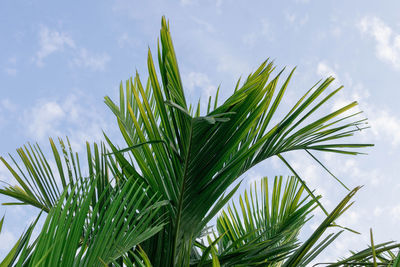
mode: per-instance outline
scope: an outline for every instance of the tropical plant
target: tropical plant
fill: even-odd
[[[18,183],[0,189],[0,193],[18,200],[5,205],[32,205],[47,215],[39,236],[30,242],[33,224],[22,237],[6,259],[6,264],[21,266],[218,266],[306,266],[344,230],[318,241],[328,227],[337,226],[334,222],[349,206],[348,202],[359,188],[355,188],[331,213],[327,212],[313,192],[297,174],[284,157],[284,153],[303,149],[319,164],[325,168],[311,151],[318,151],[357,155],[359,149],[370,145],[341,141],[366,127],[366,119],[355,119],[359,112],[343,115],[358,104],[354,102],[327,114],[322,108],[342,87],[327,93],[332,77],[316,84],[302,96],[284,116],[279,117],[277,111],[280,106],[288,106],[281,102],[294,70],[280,82],[284,70],[275,75],[273,63],[267,60],[243,81],[238,81],[233,94],[218,105],[218,90],[214,100],[209,99],[207,110],[202,112],[199,104],[195,107],[187,104],[167,21],[162,18],[160,43],[158,47],[159,80],[150,50],[148,54],[148,79],[145,85],[137,75],[126,82],[125,89],[121,82],[119,105],[106,96],[105,102],[114,114],[127,147],[122,149],[105,134],[106,144],[87,146],[87,166],[81,166],[78,155],[73,153],[68,141],[59,140],[60,148],[50,139],[56,170],[52,168],[38,144],[18,149],[19,161],[11,157],[12,163],[0,158]],[[275,155],[296,175],[287,180],[283,189],[283,177],[275,178],[270,199],[267,179],[262,180],[260,192],[256,187],[239,198],[239,205],[226,205],[239,188],[241,175],[257,164]],[[302,244],[298,239],[298,233],[315,207],[322,209],[327,217],[314,233]],[[376,251],[362,251],[365,260],[377,257]],[[383,245],[378,248],[391,253],[398,245],[387,246]],[[216,227],[209,226],[216,217]],[[323,115],[313,119],[319,111]]]

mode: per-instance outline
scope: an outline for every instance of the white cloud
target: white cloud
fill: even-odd
[[[355,209],[351,209],[353,210],[347,210],[343,215],[338,218],[337,223],[340,225],[346,225],[346,227],[352,227],[356,226],[357,227],[359,222],[359,218],[362,217],[360,214],[361,213],[359,209],[359,211],[355,211]]]
[[[236,79],[242,75],[244,73],[248,72],[250,69],[248,62],[247,62],[236,56],[231,55],[226,53],[227,54],[222,54],[218,56],[217,70],[221,72],[224,72],[229,73]]]
[[[293,13],[286,12],[285,14],[285,18],[288,22],[293,23],[295,22],[296,17],[297,16]]]
[[[332,110],[336,110],[345,106],[355,100],[360,102],[363,106],[366,116],[368,116],[368,124],[372,127],[368,132],[373,134],[372,135],[368,135],[370,143],[373,136],[377,140],[385,140],[395,147],[400,146],[400,118],[395,115],[386,108],[377,107],[375,104],[368,101],[370,93],[364,88],[362,84],[354,84],[350,77],[345,75],[345,84],[349,86],[352,90],[343,90],[340,95],[336,97],[332,106]],[[318,64],[316,73],[324,78],[328,76],[332,76],[336,78],[333,86],[337,86],[341,85],[341,81],[335,69],[339,67],[332,68],[325,62],[321,61]],[[353,111],[360,111],[360,107],[356,107]]]
[[[16,76],[17,72],[17,70],[16,65],[17,61],[16,57],[10,57],[8,60],[7,65],[4,69],[4,71],[7,75],[12,76]]]
[[[334,37],[341,37],[342,33],[342,29],[338,26],[334,26],[333,28],[332,26],[331,32]]]
[[[258,41],[261,38],[265,38],[269,41],[271,41],[274,39],[272,29],[271,31],[270,23],[264,18],[258,22],[257,29],[259,30],[252,32],[248,33],[242,36],[242,42],[246,45],[250,46],[254,46]]]
[[[383,209],[382,208],[378,206],[377,208],[376,206],[373,212],[374,216],[377,216],[378,217],[382,215],[383,211]]]
[[[396,221],[399,221],[400,219],[400,205],[397,205],[390,208],[390,213]]]
[[[254,46],[254,43],[255,45],[257,40],[258,35],[255,33],[253,32],[251,33],[246,34],[242,37],[242,41],[245,45]]]
[[[183,75],[182,79],[185,87],[189,92],[192,96],[197,95],[201,96],[202,100],[201,103],[204,104],[208,101],[209,96],[210,96],[214,97],[216,92],[217,86],[213,85],[209,77],[205,73],[197,72],[190,72],[188,73]],[[204,106],[201,107],[204,108]]]
[[[368,137],[374,137],[378,140],[387,140],[392,145],[397,147],[400,143],[400,119],[388,110],[384,108],[383,109],[368,101],[369,93],[361,84],[353,84],[353,81],[349,77],[345,77],[346,82],[352,90],[346,90],[336,98],[331,109],[336,110],[355,100],[363,104],[363,108],[368,118],[368,123],[371,127],[369,133],[373,133]],[[324,62],[319,62],[317,69],[317,74],[325,77],[330,76],[338,77],[338,75],[334,69]],[[342,82],[337,78],[335,85],[339,86]],[[360,110],[358,106],[354,111]]]
[[[217,0],[215,1],[216,7],[221,7],[223,3],[223,0]]]
[[[39,103],[31,109],[25,114],[28,127],[28,131],[30,135],[42,140],[51,135],[60,135],[60,133],[57,129],[61,121],[65,117],[65,113],[63,109],[58,103],[53,101],[43,102]]]
[[[78,47],[75,42],[67,33],[54,30],[50,30],[48,27],[42,26],[39,32],[39,43],[40,47],[38,53],[37,51],[35,59],[36,64],[40,67],[44,66],[44,59],[50,55],[59,52],[67,50],[71,55],[71,65],[76,66],[94,71],[101,71],[105,69],[106,64],[110,61],[111,57],[107,53],[95,54],[82,47]],[[8,70],[12,73],[13,71],[12,69]]]
[[[296,28],[300,26],[301,26],[305,25],[308,21],[309,20],[309,16],[310,15],[306,14],[302,16],[298,16],[297,14],[290,12],[285,12],[285,17],[286,21],[287,21],[292,25],[296,26]]]
[[[16,105],[11,101],[7,98],[0,100],[0,107],[8,111],[15,111],[16,107]]]
[[[341,83],[336,72],[325,62],[324,63],[323,61],[318,63],[316,73],[318,74],[316,75],[323,76],[320,78],[324,79],[330,76],[334,77],[335,79],[335,81],[333,83],[334,86],[339,86]]]
[[[394,146],[398,146],[400,143],[400,119],[394,115],[389,113],[387,110],[383,110],[379,111],[376,111],[370,114],[369,122],[371,126],[371,130],[374,135],[378,138],[384,138],[384,140],[388,140]]]
[[[110,60],[111,59],[109,55],[105,53],[99,54],[93,54],[86,50],[87,49],[81,48],[77,56],[72,60],[73,64],[79,67],[82,67],[87,68],[94,71],[102,71],[104,70],[106,65]]]
[[[15,68],[10,68],[8,67],[4,69],[5,73],[10,76],[16,76],[17,73],[17,69]]]
[[[310,2],[310,0],[295,0],[296,3],[304,3],[305,4]]]
[[[246,173],[247,187],[254,186],[252,185],[256,182],[257,183],[262,180],[264,176],[262,175],[257,171],[253,169],[251,169]],[[271,176],[270,178],[272,178]]]
[[[43,66],[43,60],[48,56],[58,51],[62,51],[66,47],[74,48],[75,44],[71,37],[65,33],[51,30],[47,26],[42,26],[39,32],[39,42],[40,48],[36,55],[35,61],[38,66]]]
[[[180,4],[183,6],[187,6],[195,4],[199,4],[199,1],[197,0],[180,0]],[[222,0],[215,0],[215,5],[217,8],[222,7],[220,6],[224,3],[223,2]]]
[[[0,234],[0,238],[2,242],[0,242],[0,250],[7,252],[11,249],[17,240],[15,236],[12,232],[8,231],[2,231]]]
[[[192,17],[193,21],[195,22],[204,29],[207,31],[205,32],[214,33],[216,32],[214,31],[216,31],[214,26],[210,23],[204,20],[200,19],[196,17]]]
[[[13,113],[16,109],[16,105],[9,100],[8,98],[3,98],[5,99],[0,100],[0,128],[4,127],[6,124],[12,120],[11,118]]]
[[[118,37],[117,41],[120,48],[126,47],[137,46],[141,43],[140,42],[139,40],[134,38],[127,33],[123,33]]]
[[[13,64],[11,65],[15,65],[17,62],[17,61],[16,57],[12,57],[8,59],[8,63]]]
[[[120,47],[124,47],[127,42],[128,44],[130,37],[129,39],[129,35],[127,33],[123,33],[118,39],[118,43]]]
[[[326,178],[326,174],[322,168],[313,161],[311,157],[306,154],[302,152],[298,151],[297,153],[290,153],[285,157],[291,166],[297,173],[305,182],[307,186],[310,190],[315,190],[314,195],[319,195],[323,196],[322,203],[326,208],[330,208],[332,204],[329,197],[326,197],[328,192],[332,194],[332,188],[328,187],[333,181],[327,177],[322,183],[321,177]]]
[[[180,0],[181,5],[186,6],[194,3],[197,1],[191,0]]]
[[[6,166],[2,163],[0,165],[0,186],[3,187],[6,185],[2,182],[9,183],[10,183],[12,179],[11,180],[11,175],[9,171]],[[10,163],[12,164],[11,161]]]
[[[340,18],[337,14],[332,14],[330,17],[330,32],[332,36],[336,38],[340,38],[342,36],[343,30],[349,28],[348,25],[348,23]]]
[[[324,61],[320,61],[317,66],[316,73],[321,79],[325,79],[330,76],[336,79],[332,82],[331,86],[335,89],[343,85],[345,86],[344,90],[340,91],[333,99],[333,103],[331,107],[331,111],[335,111],[355,101],[361,103],[369,109],[373,108],[374,105],[367,105],[367,102],[370,95],[363,85],[359,83],[354,83],[352,79],[349,74],[341,75],[344,77],[339,77],[337,70],[340,68],[337,64],[329,64]],[[357,106],[344,113],[344,115],[349,115],[362,110]]]
[[[370,16],[366,16],[361,19],[358,23],[358,27],[361,32],[370,36],[374,38],[376,42],[376,46],[375,48],[376,52],[376,56],[381,60],[392,65],[396,69],[400,70],[400,34],[393,32],[393,30],[380,19],[378,17]]]
[[[68,136],[72,146],[76,151],[80,151],[83,147],[86,141],[98,141],[102,139],[102,129],[106,129],[106,124],[103,118],[99,113],[95,106],[88,104],[88,99],[81,93],[68,95],[63,101],[43,99],[39,101],[31,108],[25,110],[22,120],[23,124],[27,126],[27,134],[31,137],[40,141],[45,141],[49,136],[54,137],[63,137]]]

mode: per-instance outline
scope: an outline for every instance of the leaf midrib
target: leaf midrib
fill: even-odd
[[[192,141],[193,129],[193,118],[191,118],[190,125],[189,136],[188,145],[186,153],[185,162],[183,171],[183,175],[181,181],[181,187],[179,193],[180,193],[178,203],[178,207],[176,219],[176,225],[174,237],[173,250],[171,262],[173,264],[170,266],[174,266],[175,262],[175,257],[178,240],[178,235],[179,235],[181,219],[183,203],[183,198],[187,176],[188,165],[191,152]]]

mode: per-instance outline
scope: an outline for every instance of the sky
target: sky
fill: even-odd
[[[354,198],[355,203],[338,222],[359,231],[361,236],[346,232],[320,257],[320,261],[333,260],[347,253],[349,249],[364,249],[369,243],[369,228],[373,229],[375,243],[400,239],[399,223],[400,219],[400,180],[398,168],[400,160],[400,111],[398,107],[400,74],[400,2],[396,1],[325,1],[307,0],[269,1],[191,0],[169,1],[66,1],[5,1],[0,3],[0,156],[17,155],[15,149],[29,142],[39,144],[50,157],[48,139],[68,136],[74,149],[82,153],[86,141],[101,141],[103,130],[117,142],[121,140],[114,118],[103,102],[104,95],[117,100],[119,83],[138,73],[146,80],[146,59],[148,46],[155,53],[161,18],[164,14],[169,20],[186,95],[195,104],[200,96],[204,103],[220,84],[222,100],[230,95],[238,78],[245,77],[267,58],[273,59],[278,69],[297,67],[284,99],[286,107],[291,105],[316,82],[331,75],[336,78],[332,90],[343,84],[344,88],[326,108],[332,110],[354,100],[359,102],[359,108],[368,119],[371,128],[356,135],[355,140],[376,145],[364,150],[369,155],[343,156],[331,154],[317,154],[327,167],[349,187],[364,186]],[[322,202],[330,211],[348,192],[302,151],[287,154],[288,159],[308,185],[323,196]],[[0,258],[7,252],[38,211],[33,208],[22,206],[0,206],[0,216],[6,215],[3,231],[0,235]],[[291,175],[290,171],[273,157],[245,174],[242,190],[250,183],[264,176]],[[317,227],[323,216],[317,212],[302,234],[303,239]],[[16,184],[5,167],[0,164],[0,181]],[[0,202],[10,201],[1,195]]]

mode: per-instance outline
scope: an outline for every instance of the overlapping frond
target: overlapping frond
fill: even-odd
[[[144,196],[148,193],[145,187],[129,178],[118,187],[114,188],[107,186],[105,191],[110,191],[109,194],[103,193],[96,204],[91,207],[92,199],[95,192],[97,179],[89,180],[79,179],[75,184],[68,187],[61,195],[60,199],[50,211],[32,250],[29,257],[20,257],[19,264],[26,266],[103,266],[125,255],[137,245],[162,229],[164,221],[162,217],[155,218],[156,213],[165,203],[157,201],[157,196],[152,196],[150,202],[145,200]]]
[[[163,16],[158,49],[158,72],[149,49],[148,54],[148,80],[143,84],[138,74],[120,86],[119,104],[106,97],[105,102],[117,118],[118,125],[127,146],[121,149],[105,134],[109,150],[104,145],[91,147],[87,144],[87,164],[81,165],[77,154],[73,153],[69,145],[60,140],[61,150],[50,140],[56,171],[38,146],[26,146],[18,150],[19,160],[12,158],[12,164],[0,158],[20,185],[1,188],[0,193],[20,201],[6,204],[30,204],[48,213],[47,220],[37,241],[21,260],[29,264],[53,264],[61,259],[61,266],[94,266],[108,263],[131,266],[189,266],[194,264],[239,265],[246,262],[256,264],[268,262],[272,264],[284,261],[287,266],[306,265],[338,235],[329,236],[315,246],[322,233],[346,208],[346,204],[356,189],[328,217],[315,234],[294,253],[298,229],[303,225],[309,211],[319,203],[318,199],[299,177],[290,180],[282,192],[282,179],[276,180],[270,203],[267,196],[258,207],[258,196],[245,194],[240,201],[240,212],[233,205],[219,218],[217,226],[219,233],[212,246],[202,248],[202,256],[194,245],[209,223],[228,202],[238,188],[238,184],[228,191],[241,175],[257,164],[276,155],[291,168],[282,155],[289,151],[306,150],[317,163],[323,165],[310,151],[332,152],[354,155],[360,154],[358,149],[371,145],[341,141],[367,127],[366,119],[358,118],[360,112],[351,112],[358,103],[352,102],[333,112],[327,111],[326,105],[342,88],[331,90],[332,76],[314,85],[284,114],[281,108],[289,109],[282,100],[295,70],[284,77],[283,70],[276,74],[273,63],[267,60],[245,79],[238,81],[233,94],[222,103],[218,103],[218,90],[213,103],[210,97],[206,112],[201,112],[199,103],[196,110],[187,102],[167,21]],[[305,200],[300,197],[304,189],[310,197]],[[267,182],[261,188],[267,194]],[[165,224],[161,225],[159,219],[165,217]],[[155,199],[162,201],[154,204]]]
[[[335,263],[324,263],[330,267],[345,266],[384,266],[395,267],[400,266],[400,244],[392,241],[379,244],[374,244],[372,230],[371,228],[370,234],[371,240],[371,244],[368,248],[358,252],[352,252],[352,256],[344,258]]]
[[[126,173],[136,177],[147,185],[155,192],[160,192],[165,200],[171,201],[169,207],[172,232],[166,235],[175,239],[172,252],[168,252],[174,263],[186,265],[182,262],[176,262],[178,251],[185,251],[187,242],[198,234],[229,198],[222,196],[226,189],[244,173],[258,163],[272,156],[295,150],[314,150],[358,155],[357,149],[370,144],[347,143],[340,141],[367,127],[365,119],[355,119],[357,112],[344,118],[340,116],[358,104],[353,102],[333,112],[329,112],[312,121],[313,115],[317,112],[324,112],[322,108],[341,88],[325,93],[333,80],[331,77],[316,85],[305,93],[286,115],[280,118],[276,115],[294,70],[281,82],[283,71],[273,74],[275,68],[272,62],[266,61],[242,83],[238,82],[235,92],[222,105],[215,104],[206,115],[200,116],[199,105],[193,117],[191,109],[187,105],[167,22],[163,18],[158,56],[161,84],[158,78],[150,51],[148,57],[149,80],[144,87],[137,73],[134,78],[127,81],[125,91],[121,85],[119,106],[107,97],[105,101],[117,118],[119,126],[128,147],[122,151],[107,140],[118,161]],[[131,159],[121,153],[130,150]],[[234,190],[227,195],[233,195]]]
[[[41,214],[39,214],[39,215],[34,222],[29,225],[27,229],[20,237],[1,261],[0,263],[0,267],[5,267],[14,266],[15,263],[19,256],[19,258],[24,257],[29,254],[31,248],[29,245],[29,241],[31,237],[33,230],[35,227]],[[0,222],[0,235],[1,231],[4,220],[4,215]],[[20,255],[20,254],[23,250],[25,252]]]
[[[293,176],[287,181],[286,186],[282,188],[282,178],[275,179],[271,196],[268,193],[268,183],[265,177],[261,183],[261,191],[256,191],[256,185],[249,195],[246,190],[239,200],[238,206],[233,203],[217,218],[217,228],[218,232],[213,234],[213,240],[208,236],[208,246],[201,242],[196,243],[202,254],[197,260],[192,260],[192,266],[214,266],[212,262],[217,261],[222,266],[310,266],[314,259],[341,234],[343,230],[328,235],[321,240],[322,235],[328,228],[337,226],[334,222],[351,206],[350,200],[359,189],[358,187],[351,191],[327,217],[312,234],[309,238],[302,243],[297,238],[299,231],[306,221],[311,210],[316,207],[316,202],[308,197],[302,197],[303,188]],[[350,257],[334,263],[330,262],[316,264],[313,266],[396,266],[400,261],[399,250],[400,244],[392,242],[374,245],[371,237],[371,247],[354,254]],[[210,252],[214,251],[214,255]]]
[[[256,182],[250,187],[250,194],[246,190],[242,196],[240,196],[237,205],[233,203],[223,210],[217,220],[216,247],[218,259],[222,266],[238,266],[242,265],[253,266],[261,264],[270,264],[267,266],[279,266],[293,251],[298,245],[297,237],[300,230],[308,218],[309,213],[316,207],[316,202],[303,193],[304,189],[295,177],[289,178],[284,186],[282,177],[275,177],[272,190],[269,190],[268,184],[268,180],[265,176],[259,183],[259,188]],[[204,260],[205,252],[202,258],[204,264]]]
[[[87,163],[83,166],[85,174],[82,174],[81,165],[78,154],[73,152],[68,139],[66,144],[62,139],[59,139],[60,149],[55,145],[54,141],[50,137],[50,143],[53,154],[52,162],[47,159],[38,144],[34,145],[29,144],[16,150],[20,159],[16,159],[10,155],[11,160],[15,167],[4,158],[0,156],[0,159],[7,168],[19,185],[10,185],[0,189],[0,193],[20,201],[3,203],[3,205],[31,205],[47,212],[56,204],[62,193],[68,186],[76,183],[76,181],[85,177],[98,177],[95,194],[93,204],[109,183],[111,179],[109,174],[113,174],[113,178],[118,182],[121,175],[115,161],[111,158],[105,156],[106,152],[104,145],[99,146],[94,143],[93,150],[87,142]],[[56,169],[53,168],[55,163]]]

